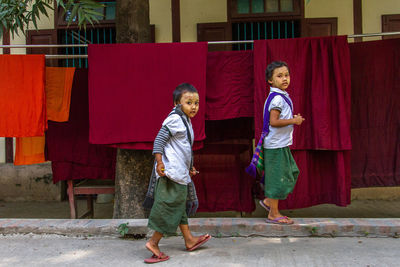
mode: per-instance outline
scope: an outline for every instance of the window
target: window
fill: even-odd
[[[276,39],[295,38],[300,37],[300,20],[283,20],[281,21],[274,21],[252,22],[240,22],[232,23],[232,40],[253,40]],[[249,43],[249,44],[243,43],[245,44],[237,44],[233,45],[233,50],[247,50],[253,48],[253,44]]]
[[[228,20],[232,29],[232,40],[236,41],[249,40],[279,39],[288,38],[296,38],[301,36],[301,21],[304,16],[304,0],[228,0]],[[242,44],[236,44],[232,46],[232,50],[246,50],[254,48],[252,43],[244,43]]]
[[[111,44],[116,42],[116,34],[115,27],[97,27],[93,28],[87,28],[86,30],[72,29],[62,29],[58,30],[58,36],[59,44]],[[69,67],[88,68],[88,60],[83,58],[77,58],[75,59],[63,59],[60,66]],[[58,48],[61,50],[61,54],[72,55],[87,55],[87,47],[76,47],[74,48]]]
[[[270,17],[273,16],[296,16],[301,19],[303,12],[303,6],[304,4],[302,0],[229,0],[228,4],[230,11],[230,18],[233,19]]]

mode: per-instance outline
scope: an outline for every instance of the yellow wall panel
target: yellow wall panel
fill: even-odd
[[[180,0],[181,24],[181,42],[192,42],[197,41],[197,23],[206,23],[223,22],[227,22],[227,0]]]
[[[362,0],[363,26],[363,33],[377,33],[382,32],[381,16],[384,15],[396,14],[400,14],[400,0]],[[369,38],[364,40],[381,39],[380,38]]]
[[[149,13],[150,19],[150,24],[155,24],[155,32],[156,42],[172,42],[172,27],[171,4],[171,0],[150,0],[149,3],[150,15]]]
[[[338,17],[338,35],[348,35],[354,33],[353,20],[353,0],[311,0],[307,1],[305,0],[305,18],[317,18]]]

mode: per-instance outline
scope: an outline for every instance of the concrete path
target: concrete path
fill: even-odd
[[[158,266],[233,266],[237,267],[246,266],[322,266],[326,267],[333,266],[398,266],[400,259],[398,251],[400,244],[400,239],[388,238],[348,238],[344,237],[336,238],[266,238],[262,237],[244,238],[213,238],[202,247],[193,252],[185,252],[182,237],[172,237],[161,240],[160,248],[171,257],[169,261],[155,265]],[[0,236],[0,267],[11,266],[15,267],[22,266],[76,266],[146,266],[142,260],[152,255],[144,248],[145,240],[123,240],[118,238],[104,237],[100,238],[86,237],[75,238],[62,236],[48,235],[12,235]]]

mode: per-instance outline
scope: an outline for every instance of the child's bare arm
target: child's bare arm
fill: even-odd
[[[300,114],[294,115],[295,116],[291,119],[279,119],[280,111],[275,109],[272,109],[270,112],[270,125],[274,127],[282,127],[295,124],[298,125],[303,124],[301,123],[305,120]]]
[[[162,154],[158,153],[153,154],[155,155],[156,162],[157,166],[156,165],[156,170],[159,176],[165,176],[165,168],[164,164],[162,160]]]

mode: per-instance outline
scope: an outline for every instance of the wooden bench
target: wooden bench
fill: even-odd
[[[84,218],[86,217],[93,218],[94,214],[93,195],[100,194],[114,194],[115,192],[114,180],[101,180],[87,179],[89,180],[84,180],[74,185],[73,180],[67,180],[68,187],[67,191],[68,193],[71,219],[77,219],[78,217],[77,204],[76,199],[76,195],[86,195],[87,199],[87,211],[81,216],[78,218]]]

